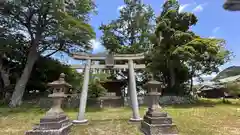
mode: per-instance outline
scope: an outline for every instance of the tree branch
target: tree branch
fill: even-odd
[[[65,43],[63,40],[60,44],[59,48],[51,53],[43,57],[49,57],[54,54],[61,50],[63,47]]]

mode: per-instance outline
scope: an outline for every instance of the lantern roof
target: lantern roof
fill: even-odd
[[[154,80],[150,80],[150,81],[146,83],[148,84],[155,84],[158,85],[156,84],[160,85],[163,84],[161,82]]]
[[[147,82],[147,84],[151,84],[154,85],[152,84],[157,85],[161,85],[162,83],[158,81],[157,82],[154,78],[154,75],[152,74],[150,74],[149,79],[151,80]]]
[[[48,83],[48,86],[53,87],[62,86],[70,88],[73,86],[71,85],[65,81],[65,76],[67,76],[63,73],[61,73],[59,79],[55,81]]]

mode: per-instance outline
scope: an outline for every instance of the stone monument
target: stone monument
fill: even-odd
[[[159,98],[161,94],[161,83],[157,81],[153,80],[153,77],[151,77],[152,79],[146,84],[148,88],[148,105],[148,110],[145,115],[142,122],[141,123],[141,131],[146,135],[177,135],[178,133],[177,127],[172,122],[172,118],[169,117],[167,113],[162,111],[162,109],[159,104]]]
[[[61,105],[64,98],[68,96],[65,95],[66,90],[68,90],[71,86],[71,85],[65,82],[65,74],[61,73],[60,76],[59,80],[49,83],[48,86],[49,86],[53,89],[53,93],[48,96],[48,97],[52,98],[53,102],[53,104],[51,108],[46,114],[43,118],[40,119],[40,124],[38,124],[32,129],[34,130],[27,131],[25,135],[68,135],[70,131],[70,128],[72,124],[71,122],[65,114],[63,110],[61,109]]]

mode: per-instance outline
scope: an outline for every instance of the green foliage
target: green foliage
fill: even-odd
[[[33,1],[29,0],[20,0],[18,1],[7,1],[4,8],[1,12],[1,17],[0,21],[3,26],[7,26],[13,29],[13,32],[17,31],[25,32],[27,35],[27,37],[31,42],[39,40],[39,44],[37,45],[39,53],[49,50],[55,50],[64,51],[70,53],[74,51],[80,51],[90,48],[90,44],[89,40],[95,37],[95,33],[91,27],[88,23],[88,15],[93,11],[95,7],[91,0],[79,0],[75,1],[76,6],[66,6],[64,11],[63,8],[62,1],[42,0]]]
[[[102,85],[101,83],[102,83],[108,80],[107,77],[108,79],[109,74],[103,73],[99,73],[95,74],[91,74],[90,80],[89,82],[88,97],[91,98],[97,98],[103,96],[104,96],[107,91]],[[82,84],[81,85],[82,87]]]
[[[113,20],[108,24],[102,24],[100,28],[101,31],[102,29],[103,35],[101,38],[101,42],[110,53],[129,54],[142,53],[148,51],[149,49],[152,45],[151,41],[149,39],[151,36],[153,32],[155,24],[154,23],[154,13],[152,8],[148,5],[142,3],[141,0],[124,0],[124,4],[125,6],[119,11],[120,15],[117,19]],[[126,72],[116,73],[126,79],[128,78],[128,73],[126,70]],[[124,64],[127,62],[125,61],[118,61],[118,64]],[[140,86],[142,85],[144,81],[140,81],[142,82],[137,82],[137,85]],[[136,71],[136,72],[140,73],[138,72],[144,73],[144,71],[140,70]],[[144,63],[141,61],[136,61],[136,63]],[[141,75],[141,78],[145,79],[144,75]]]
[[[119,18],[110,22],[109,24],[103,25],[99,29],[103,31],[102,42],[102,43],[106,48],[108,51],[115,53],[138,53],[143,52],[147,50],[151,44],[151,43],[148,38],[150,37],[152,32],[153,32],[153,24],[154,14],[153,10],[150,6],[143,4],[142,4],[140,0],[124,0],[125,7],[124,8],[120,10],[120,14]]]
[[[95,79],[91,80],[89,87],[89,92],[88,90],[89,96],[89,98],[97,98],[103,96],[104,96],[104,95],[107,91],[101,84],[100,79]]]
[[[193,77],[198,77],[203,74],[210,74],[213,72],[218,72],[218,67],[226,62],[230,59],[230,52],[224,48],[225,42],[221,39],[217,39],[201,38],[189,29],[198,22],[197,17],[193,13],[183,12],[179,12],[180,5],[177,0],[167,0],[163,5],[163,9],[160,15],[156,21],[157,25],[154,36],[152,34],[151,40],[154,45],[152,50],[149,53],[146,60],[151,71],[155,73],[159,80],[163,81],[167,86],[166,91],[169,92],[179,93],[179,89],[183,91],[182,89],[183,85],[191,78],[191,86],[192,88]]]
[[[62,73],[65,73],[66,75],[66,81],[72,85],[75,91],[80,89],[80,82],[82,81],[82,77],[80,73],[78,73],[75,69],[71,69],[68,65],[65,65],[56,60],[49,58],[40,57],[40,59],[36,62],[35,66],[28,83],[27,88],[29,90],[40,90],[40,92],[44,92],[48,89],[47,84],[48,83],[56,80],[59,79],[59,75]]]
[[[48,53],[47,56],[50,56],[58,51],[65,52],[69,54],[76,52],[85,52],[91,50],[91,45],[90,40],[95,38],[95,34],[92,28],[89,24],[89,15],[94,11],[95,7],[94,3],[90,0],[78,0],[70,1],[74,3],[65,3],[65,0],[33,0],[7,0],[4,4],[0,11],[0,23],[3,29],[7,29],[11,34],[17,34],[19,33],[25,35],[24,41],[28,43],[26,45],[27,54],[26,61],[21,64],[25,65],[23,69],[22,73],[16,84],[14,92],[11,99],[10,106],[15,107],[21,104],[22,96],[25,90],[26,85],[28,81],[32,70],[35,63],[41,54]]]

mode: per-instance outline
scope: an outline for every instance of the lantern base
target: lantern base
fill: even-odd
[[[150,124],[144,121],[142,121],[141,125],[141,129],[140,129],[144,134],[145,135],[178,135],[178,131],[177,130],[176,125],[172,124],[161,124],[157,125],[157,124],[152,125],[154,124]]]
[[[62,117],[48,118],[45,117],[40,120],[40,124],[34,125],[36,126],[32,129],[34,130],[27,131],[25,135],[68,135],[70,131],[72,124],[70,121],[67,117],[68,116],[60,116]]]
[[[178,135],[178,131],[176,125],[172,123],[172,118],[171,118],[166,114],[168,113],[160,112],[150,112],[148,111],[144,117],[143,121],[141,123],[141,128],[140,130],[146,135]]]
[[[31,130],[26,132],[25,135],[68,135],[70,131],[70,129],[72,125],[71,123],[59,129],[44,130]]]

